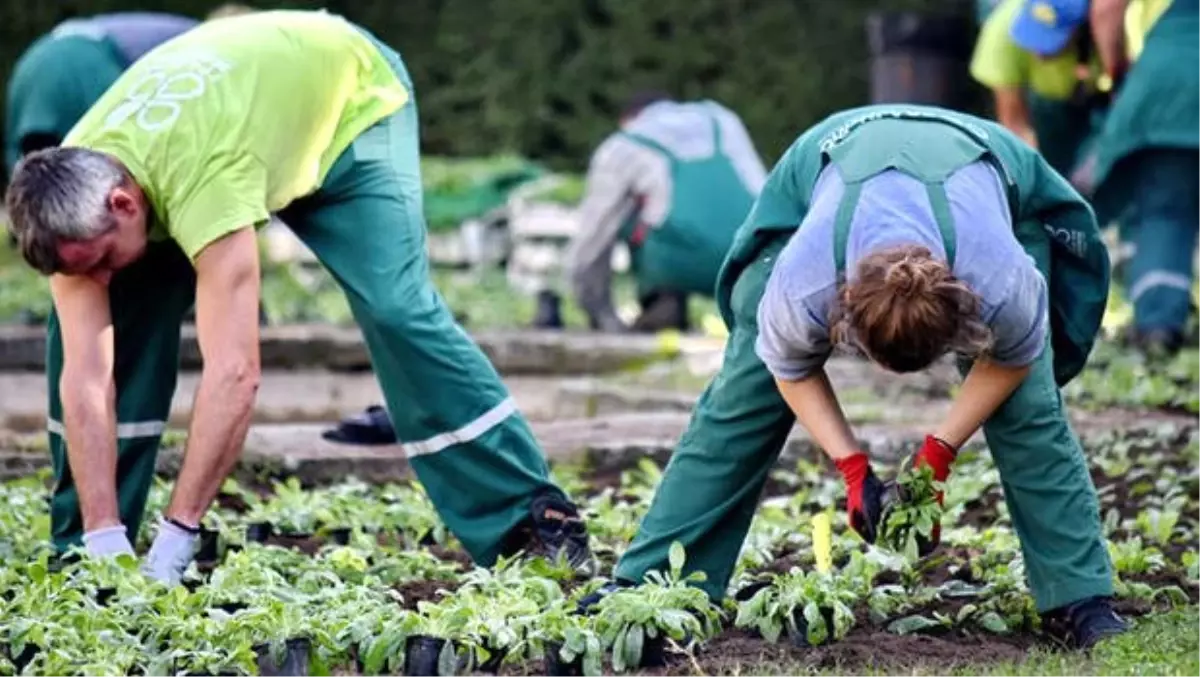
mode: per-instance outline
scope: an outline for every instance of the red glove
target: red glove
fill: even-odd
[[[882,513],[882,499],[884,492],[884,485],[873,473],[867,454],[861,452],[834,462],[843,477],[847,493],[846,510],[850,525],[857,532],[869,543],[875,542]]]
[[[927,435],[922,446],[914,458],[913,465],[917,468],[926,465],[932,468],[935,481],[945,482],[950,474],[950,468],[956,457],[956,450],[945,442],[931,435]],[[929,543],[921,548],[924,555],[937,548],[940,542],[940,522],[934,524]],[[936,495],[938,505],[943,506],[944,492],[939,490]]]

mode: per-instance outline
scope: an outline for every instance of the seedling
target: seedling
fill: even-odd
[[[934,526],[941,520],[943,509],[937,502],[937,492],[942,490],[942,483],[933,480],[933,470],[926,465],[916,468],[911,467],[911,461],[905,461],[894,483],[889,486],[889,497],[885,498],[885,506],[880,525],[880,531],[877,543],[892,550],[903,554],[910,561],[915,561],[928,552]]]
[[[772,577],[771,584],[758,592],[747,601],[739,604],[735,627],[756,629],[768,642],[776,642],[783,631],[797,644],[815,646],[843,638],[853,625],[854,619],[850,606],[857,601],[858,595],[851,589],[840,587],[832,576],[793,568],[789,573]]]
[[[605,646],[611,647],[613,669],[618,672],[662,659],[658,654],[667,639],[688,643],[705,640],[719,631],[720,610],[711,603],[706,593],[690,584],[704,581],[704,573],[696,571],[684,577],[682,571],[685,561],[684,548],[676,541],[671,545],[669,556],[670,572],[666,574],[656,571],[647,572],[645,583],[634,588],[622,589],[605,597],[597,604],[594,625]],[[647,657],[658,660],[647,661]]]

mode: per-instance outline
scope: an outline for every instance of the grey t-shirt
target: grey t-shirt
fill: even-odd
[[[945,184],[956,236],[955,276],[967,283],[981,299],[981,319],[991,328],[994,338],[991,360],[1003,366],[1021,366],[1033,362],[1043,350],[1049,323],[1046,283],[1033,260],[1015,238],[1002,180],[991,166],[980,160],[955,172]],[[837,295],[834,250],[834,219],[845,187],[835,165],[828,166],[818,179],[806,217],[779,255],[759,306],[756,351],[773,375],[782,380],[800,380],[820,368],[832,351],[828,319]],[[851,222],[846,251],[846,274],[852,277],[860,258],[883,247],[907,244],[925,245],[936,257],[945,259],[944,245],[923,184],[898,170],[887,170],[865,182]]]
[[[95,37],[108,37],[114,42],[128,66],[156,46],[196,26],[199,22],[192,18],[164,13],[144,12],[119,12],[66,20],[55,28],[56,35],[71,35],[80,34]]]

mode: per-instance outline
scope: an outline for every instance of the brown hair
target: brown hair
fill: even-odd
[[[853,281],[842,285],[830,321],[832,341],[857,347],[887,369],[902,373],[922,370],[946,353],[951,351],[972,356],[982,355],[991,348],[992,333],[979,317],[980,299],[964,282],[955,277],[946,262],[934,259],[928,247],[903,245],[877,251],[859,260]]]

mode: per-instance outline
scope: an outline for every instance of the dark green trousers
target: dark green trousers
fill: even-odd
[[[454,318],[429,277],[419,166],[417,112],[413,102],[360,135],[335,163],[318,192],[291,205],[281,217],[313,251],[343,289],[363,334],[399,439],[413,469],[445,523],[478,563],[493,563],[508,532],[529,514],[530,501],[540,492],[561,492],[551,481],[543,453],[492,364]],[[153,476],[157,451],[176,381],[180,324],[193,302],[195,279],[190,265],[173,242],[153,245],[141,261],[115,275],[110,291],[116,339],[116,373],[119,450],[118,479],[122,519],[132,535],[138,529]],[[77,497],[67,464],[58,389],[62,352],[57,317],[50,318],[48,368],[50,382],[51,448],[57,480],[52,503],[52,535],[59,550],[80,542],[82,526]],[[410,90],[411,83],[396,53],[381,46]]]
[[[668,548],[677,539],[686,547],[688,570],[703,570],[708,577],[703,587],[714,600],[723,597],[768,475],[795,421],[766,367],[755,354],[757,308],[778,251],[785,245],[786,234],[745,270],[734,286],[732,301],[733,319],[722,368],[702,395],[668,465],[660,487],[633,543],[618,564],[616,576],[637,581],[649,570],[667,570]],[[1026,380],[983,426],[1024,555],[1028,577],[1039,610],[1045,611],[1089,596],[1111,594],[1113,573],[1102,533],[1098,501],[1079,442],[1070,425],[1054,378],[1052,353],[1049,343]],[[1016,232],[1045,275],[1049,269],[1049,242],[1040,225],[1030,224]]]

